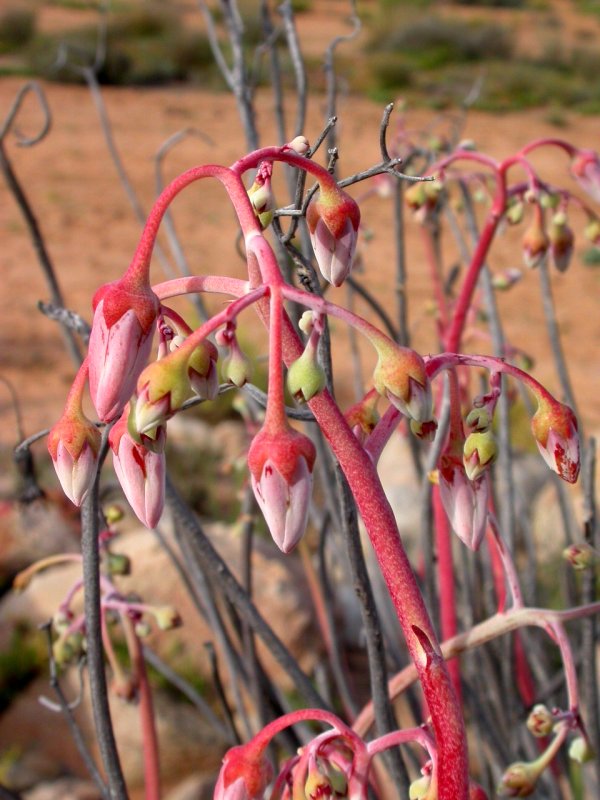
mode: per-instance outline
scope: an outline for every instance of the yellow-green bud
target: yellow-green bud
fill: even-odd
[[[588,741],[584,736],[577,736],[571,743],[568,750],[568,754],[571,759],[581,764],[591,761],[596,756]]]
[[[487,468],[492,464],[496,457],[497,453],[497,447],[495,438],[490,429],[482,432],[473,432],[467,438],[464,445],[463,456],[463,462],[468,478],[473,481],[480,477]]]
[[[160,629],[166,631],[180,626],[182,622],[178,612],[173,606],[163,606],[154,608],[152,612],[155,618],[157,624]]]
[[[431,784],[431,775],[425,775],[411,782],[409,789],[409,800],[421,800],[422,798],[426,798]]]
[[[109,575],[129,575],[131,570],[131,562],[129,557],[124,554],[108,553],[106,562]]]
[[[318,393],[322,391],[326,384],[326,378],[324,370],[315,357],[313,348],[307,347],[302,356],[290,365],[287,375],[287,383],[290,393],[300,402],[307,402]]]
[[[536,704],[528,716],[526,725],[532,735],[539,738],[550,734],[554,726],[554,719],[552,714],[546,706],[542,704]]]
[[[590,545],[586,542],[578,544],[573,544],[563,550],[563,558],[568,561],[575,570],[581,571],[593,567],[600,562],[600,554]]]

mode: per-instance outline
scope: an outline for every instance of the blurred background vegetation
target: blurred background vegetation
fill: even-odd
[[[442,108],[464,98],[475,83],[482,83],[475,108],[491,111],[547,106],[553,110],[555,124],[561,125],[561,108],[592,114],[600,111],[600,48],[600,0],[376,0],[358,0],[357,9],[364,28],[354,42],[339,55],[339,73],[345,77],[349,90],[365,93],[380,102],[401,94],[413,104]],[[108,54],[98,76],[102,83],[116,85],[155,85],[179,82],[202,85],[217,91],[225,88],[214,64],[197,4],[191,0],[117,0],[111,3],[107,29]],[[64,44],[83,65],[93,59],[100,3],[92,0],[7,0],[0,12],[0,76],[8,74],[35,76],[57,81],[82,81],[81,74],[61,66],[57,56]],[[294,0],[293,6],[299,17],[326,10],[347,19],[351,11],[349,0]],[[255,48],[262,40],[258,0],[239,0],[249,48]],[[307,68],[313,89],[323,86],[322,52],[307,53]]]

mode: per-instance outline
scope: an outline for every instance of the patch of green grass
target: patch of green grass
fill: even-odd
[[[9,8],[0,12],[0,54],[11,53],[18,50],[30,42],[34,36],[36,20],[34,11],[30,9]]]
[[[0,712],[6,709],[18,693],[40,674],[46,661],[46,655],[43,649],[43,638],[26,623],[16,627],[12,634],[8,647],[0,655]]]
[[[203,84],[215,88],[223,84],[213,60],[207,37],[203,33],[186,30],[180,17],[175,10],[163,6],[149,5],[115,15],[108,20],[106,57],[98,72],[100,83],[112,85],[158,85],[178,81],[197,82],[202,80]],[[97,30],[94,25],[67,32],[35,37],[26,54],[29,66],[34,73],[51,80],[66,82],[83,82],[82,74],[74,66],[86,66],[93,63],[97,39]],[[56,69],[56,57],[61,45],[68,48],[69,56],[67,64]]]

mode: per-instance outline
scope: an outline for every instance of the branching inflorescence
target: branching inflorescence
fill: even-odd
[[[535,142],[501,163],[461,147],[428,168],[429,180],[412,184],[405,197],[428,237],[430,221],[452,186],[474,178],[491,193],[491,205],[455,301],[438,288],[440,355],[423,357],[348,309],[286,281],[265,232],[277,211],[270,180],[277,164],[288,164],[317,181],[317,192],[288,213],[304,212],[320,276],[338,288],[350,275],[360,228],[360,207],[327,170],[308,157],[309,143],[301,136],[281,147],[265,147],[245,156],[230,167],[210,165],[191,168],[168,185],[153,206],[134,257],[122,278],[97,290],[88,354],[70,391],[62,418],[50,431],[48,447],[65,494],[78,506],[93,489],[102,458],[100,427],[85,417],[81,402],[86,381],[100,422],[110,427],[108,442],[118,479],[131,507],[146,527],[156,527],[165,503],[165,445],[169,419],[188,407],[191,399],[212,400],[219,394],[218,361],[224,382],[242,388],[251,371],[236,334],[241,313],[252,306],[269,332],[268,389],[264,418],[247,451],[250,483],[273,540],[285,554],[295,549],[303,536],[309,516],[316,452],[314,440],[289,421],[284,400],[285,368],[290,395],[310,409],[345,476],[377,558],[425,699],[423,725],[365,740],[371,713],[367,708],[353,726],[321,709],[304,709],[279,718],[226,755],[214,796],[219,800],[273,798],[365,797],[379,785],[371,761],[381,751],[413,741],[422,747],[422,774],[411,783],[410,797],[449,800],[486,797],[483,789],[470,779],[459,671],[444,659],[461,651],[448,645],[461,637],[451,614],[442,617],[443,647],[439,642],[376,470],[378,457],[403,418],[418,439],[435,440],[438,454],[433,500],[444,513],[436,517],[440,571],[440,600],[445,604],[453,581],[452,568],[443,558],[443,538],[452,530],[474,552],[486,541],[501,576],[497,586],[498,612],[481,632],[481,643],[528,624],[542,627],[559,648],[566,676],[568,708],[550,710],[537,704],[527,723],[535,736],[546,737],[543,752],[535,761],[514,763],[506,769],[499,790],[505,796],[526,796],[568,736],[574,758],[584,758],[590,747],[581,717],[573,656],[560,615],[525,607],[516,568],[494,512],[489,470],[497,455],[493,416],[509,380],[519,382],[537,408],[530,421],[533,437],[545,462],[561,479],[574,484],[581,468],[578,423],[573,411],[507,358],[461,353],[461,345],[479,278],[500,224],[518,222],[528,207],[532,218],[523,241],[525,262],[532,268],[551,256],[558,270],[566,269],[574,243],[566,213],[574,205],[588,216],[587,235],[600,240],[600,222],[595,213],[567,190],[551,187],[539,178],[527,156],[539,146],[558,146],[571,160],[571,174],[595,201],[600,195],[600,161],[596,155],[555,139]],[[151,285],[150,261],[159,226],[173,199],[190,184],[206,177],[219,180],[232,200],[244,241],[249,280],[212,276],[189,276]],[[318,350],[327,319],[336,317],[370,342],[378,359],[365,397],[344,413],[330,393]],[[99,587],[102,612],[120,615],[133,661],[139,666],[144,614],[152,613],[162,629],[178,623],[173,608],[154,609],[121,596],[106,576]],[[268,759],[269,744],[280,731],[309,719],[330,726],[274,770]],[[194,330],[166,301],[173,296],[202,292],[223,293],[232,302]],[[55,650],[61,661],[80,646],[86,619],[71,617],[70,604],[80,582],[71,591],[55,618]],[[466,369],[487,374],[487,388],[465,407]],[[121,694],[135,690],[121,676],[105,630],[103,640]],[[450,410],[447,426],[437,427],[446,373]],[[298,332],[288,311],[293,303],[304,309]],[[508,176],[514,166],[525,171],[525,181],[510,184]],[[149,689],[141,667],[137,678],[146,698]],[[598,610],[589,604],[574,612],[581,616]],[[248,190],[242,179],[252,170],[255,176]],[[571,557],[580,559],[591,551],[582,546]],[[464,174],[464,164],[486,173]],[[148,363],[157,337],[157,359]],[[388,406],[379,416],[378,401]]]

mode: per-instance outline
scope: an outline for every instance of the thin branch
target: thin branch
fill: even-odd
[[[108,788],[101,775],[73,714],[73,710],[80,702],[83,686],[80,685],[80,697],[73,703],[69,704],[64,694],[58,678],[58,674],[52,648],[51,622],[47,622],[40,628],[46,632],[49,661],[49,682],[58,699],[58,710],[63,714],[80,755],[92,779],[105,800],[109,800],[110,796]],[[82,680],[82,667],[80,663],[80,684]]]
[[[310,705],[323,708],[327,707],[320,695],[316,692],[307,676],[302,672],[297,663],[258,611],[221,557],[204,534],[200,526],[192,513],[182,500],[172,483],[167,479],[167,496],[175,518],[188,538],[198,556],[204,563],[208,571],[217,579],[225,594],[236,609],[241,619],[246,620],[255,632],[263,641],[278,662],[294,682],[297,690]]]
[[[84,599],[84,609],[86,625],[87,656],[91,697],[98,743],[107,778],[110,800],[127,800],[127,791],[112,726],[103,654],[99,546],[99,487],[100,467],[106,456],[108,449],[108,434],[111,426],[107,426],[103,432],[96,477],[82,507],[82,523],[81,546],[83,561]]]

